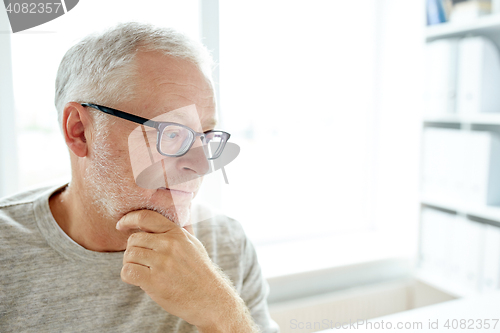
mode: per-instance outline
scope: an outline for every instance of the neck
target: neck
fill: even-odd
[[[90,196],[86,192],[81,185],[75,182],[71,182],[65,190],[56,193],[50,197],[49,204],[52,214],[60,227],[67,235],[77,243],[88,250],[102,252],[111,252],[122,251],[126,248],[127,240],[127,236],[116,230],[115,226],[118,221],[111,218],[107,218],[100,214],[98,209]]]

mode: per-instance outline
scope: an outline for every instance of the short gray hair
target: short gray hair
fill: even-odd
[[[55,105],[58,112],[58,119],[61,126],[64,106],[69,102],[90,102],[101,104],[118,103],[122,101],[127,101],[132,97],[134,90],[133,82],[134,68],[133,60],[139,51],[158,51],[170,56],[187,60],[195,64],[203,74],[213,89],[212,71],[213,61],[207,49],[200,43],[192,40],[183,34],[170,28],[161,28],[146,24],[134,22],[120,24],[102,33],[89,35],[68,50],[62,60],[59,67],[56,80]]]

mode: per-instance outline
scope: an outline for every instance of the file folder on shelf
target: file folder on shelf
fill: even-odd
[[[456,89],[457,71],[458,39],[443,39],[427,44],[425,51],[426,56],[425,63],[425,92],[424,90],[425,112],[427,116],[435,116],[451,114],[455,114]]]
[[[459,114],[464,115],[471,115],[481,113],[496,113],[500,112],[500,100],[498,93],[500,90],[500,61],[498,51],[493,42],[484,37],[479,36],[477,37],[468,37],[461,40],[458,45],[458,65],[457,88],[457,109]]]
[[[450,129],[432,128],[425,128],[423,136],[424,145],[423,154],[422,193],[426,196],[445,199],[448,201],[455,202],[459,205],[466,204],[470,206],[500,205],[500,137],[494,133],[483,131],[463,131]]]

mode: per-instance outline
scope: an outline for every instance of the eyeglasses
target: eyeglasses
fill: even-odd
[[[157,129],[157,150],[161,155],[171,157],[179,157],[185,155],[193,145],[197,137],[200,137],[204,147],[208,147],[210,149],[204,149],[208,159],[211,160],[217,159],[222,153],[227,141],[230,137],[229,133],[223,131],[211,130],[203,133],[199,133],[184,125],[171,122],[159,122],[107,107],[90,103],[82,103],[81,105],[85,107],[90,107],[111,115],[149,127]]]

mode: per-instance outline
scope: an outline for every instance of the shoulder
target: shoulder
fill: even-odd
[[[5,231],[6,229],[10,229],[14,227],[20,227],[25,224],[25,222],[34,220],[33,208],[33,204],[39,195],[39,189],[35,189],[33,190],[27,191],[6,197],[0,199],[0,230]]]
[[[214,262],[227,268],[240,265],[242,260],[245,261],[246,253],[249,241],[241,224],[236,220],[208,206],[198,204],[193,207],[192,216],[193,228],[196,236],[203,244]]]
[[[34,205],[39,200],[48,200],[50,194],[62,186],[57,186],[44,186],[25,191],[6,197],[0,198],[0,228],[5,236],[5,231],[15,229],[19,231],[27,228],[34,227],[35,219]]]
[[[5,197],[0,198],[0,209],[2,210],[6,209],[10,207],[17,206],[25,204],[29,204],[36,200],[40,195],[40,194],[44,192],[50,188],[50,186],[45,186],[43,187],[39,187],[29,190],[21,192]]]
[[[240,243],[246,240],[246,235],[242,226],[238,221],[207,205],[200,203],[193,204],[192,215],[192,222],[196,235],[200,240],[208,237],[213,238],[215,237],[218,241]]]

